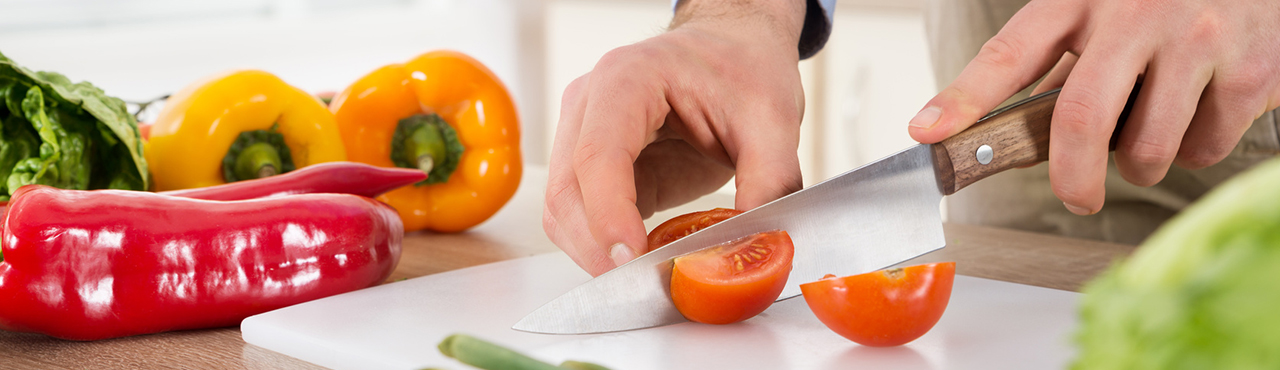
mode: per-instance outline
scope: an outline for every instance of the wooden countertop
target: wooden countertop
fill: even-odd
[[[147,335],[91,342],[71,342],[34,334],[0,331],[0,368],[31,369],[35,368],[68,369],[98,368],[289,369],[315,369],[320,367],[243,342],[238,327]],[[969,225],[947,224],[945,228],[948,247],[903,264],[950,260],[956,261],[959,274],[1065,290],[1076,290],[1115,260],[1129,254],[1134,246],[1065,238],[1047,235]],[[545,171],[530,169],[518,194],[509,205],[487,222],[468,232],[459,234],[411,233],[405,236],[402,258],[389,280],[393,281],[438,273],[498,261],[557,251],[541,231],[542,199]],[[687,211],[732,205],[732,196],[714,194],[687,205],[657,214],[648,221],[652,227],[662,220]]]

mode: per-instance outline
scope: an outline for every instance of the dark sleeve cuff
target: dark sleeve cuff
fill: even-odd
[[[830,1],[830,5],[832,9],[824,9],[823,5],[817,0],[807,0],[807,6],[805,19],[799,42],[798,48],[800,59],[806,59],[813,56],[823,48],[827,41],[832,30],[832,19],[834,7],[834,1]]]

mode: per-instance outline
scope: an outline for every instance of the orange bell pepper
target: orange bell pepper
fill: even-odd
[[[407,231],[427,229],[444,232],[463,231],[482,222],[494,214],[514,195],[522,174],[518,117],[512,100],[505,87],[490,70],[471,57],[455,51],[432,51],[404,63],[384,66],[363,77],[333,98],[330,106],[344,141],[348,160],[386,167],[418,168],[429,173],[428,180],[386,193],[378,198],[398,210]]]

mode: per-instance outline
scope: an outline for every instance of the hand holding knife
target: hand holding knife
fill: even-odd
[[[853,275],[878,270],[944,247],[945,243],[939,207],[942,196],[953,194],[974,182],[1009,169],[1032,165],[1048,159],[1049,124],[1059,90],[1052,90],[994,111],[968,129],[937,144],[920,144],[746,212],[664,246],[585,283],[531,313],[513,327],[518,330],[541,333],[570,334],[600,333],[645,328],[686,321],[671,303],[669,288],[670,270],[675,257],[755,233],[772,230],[787,230],[795,244],[795,252],[792,272],[779,300],[799,295],[799,284],[820,279],[824,274]],[[1112,148],[1137,92],[1136,88],[1113,135]]]

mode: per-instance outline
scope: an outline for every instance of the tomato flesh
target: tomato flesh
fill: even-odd
[[[673,302],[682,315],[692,321],[710,324],[727,324],[746,320],[764,311],[777,299],[785,285],[791,271],[794,247],[788,234],[784,231],[769,231],[753,235],[676,258],[674,264],[670,285]]]
[[[897,346],[913,341],[928,332],[939,320],[946,308],[951,294],[955,272],[955,262],[945,262],[899,268],[837,278],[829,275],[818,281],[801,285],[802,294],[813,313],[829,328],[844,337],[863,345],[877,347]]]
[[[654,250],[709,226],[744,212],[735,209],[717,208],[711,210],[689,213],[672,218],[654,228],[648,235],[648,244],[649,250]]]

